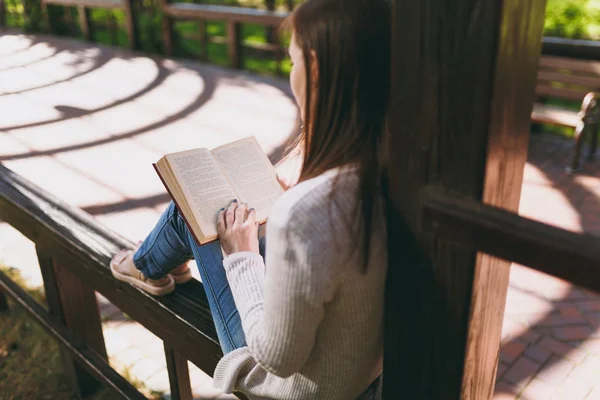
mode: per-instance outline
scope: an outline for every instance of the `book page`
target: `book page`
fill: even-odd
[[[255,138],[250,137],[216,148],[211,151],[214,157],[221,165],[240,201],[247,203],[250,207],[255,208],[257,213],[257,221],[262,222],[266,220],[274,203],[283,191],[277,179],[275,169]]]
[[[221,168],[208,150],[202,149],[170,154],[166,156],[183,192],[185,198],[191,209],[204,237],[209,237],[217,234],[216,222],[218,213],[221,208],[229,206],[232,200],[237,198],[223,173]]]

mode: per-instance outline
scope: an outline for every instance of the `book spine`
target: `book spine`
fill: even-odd
[[[188,220],[182,211],[182,209],[177,202],[171,192],[162,175],[160,171],[155,163],[152,163],[153,166],[162,183],[178,210],[179,214],[185,222],[188,229],[194,238],[197,244],[200,246],[217,241],[219,239],[215,239],[208,241],[203,242],[197,237]]]

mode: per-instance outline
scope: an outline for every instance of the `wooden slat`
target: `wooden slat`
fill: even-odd
[[[241,33],[242,28],[241,24],[237,22],[229,21],[227,23],[228,54],[229,56],[230,66],[235,69],[243,69],[243,60],[242,31]]]
[[[565,99],[582,102],[584,98],[587,95],[588,91],[580,90],[574,90],[566,88],[561,88],[553,87],[547,84],[538,84],[535,91],[538,96],[545,96],[554,97],[562,99]]]
[[[173,347],[206,373],[211,374],[222,355],[207,299],[201,283],[193,281],[181,287],[173,294],[159,298],[152,297],[144,292],[114,279],[108,266],[112,255],[122,248],[133,248],[133,244],[100,225],[89,215],[65,204],[14,173],[0,164],[0,218],[14,227],[41,247],[52,250],[54,259],[79,277],[82,281],[101,294],[123,311],[165,341],[172,343]]]
[[[386,318],[384,399],[396,399],[400,391],[406,399],[489,399],[493,393],[508,277],[507,262],[475,253],[443,239],[432,239],[423,233],[419,218],[421,189],[434,182],[465,197],[512,209],[517,207],[526,157],[531,108],[533,102],[544,16],[544,2],[535,0],[506,0],[492,4],[484,1],[461,0],[450,2],[444,0],[410,1],[394,0],[390,128],[386,144],[389,173],[390,202],[388,224],[389,269],[386,284]]]
[[[186,19],[220,20],[228,22],[249,23],[253,23],[270,26],[279,26],[289,15],[289,13],[279,12],[272,12],[264,10],[254,9],[242,7],[237,7],[187,3],[175,3],[167,4],[162,7],[164,13],[173,18]]]
[[[128,38],[129,48],[134,50],[138,48],[138,44],[137,29],[135,15],[133,7],[135,6],[132,0],[122,0],[125,17],[125,26]]]
[[[0,0],[0,29],[2,29],[6,27],[6,13],[7,15],[6,8],[6,0]]]
[[[123,0],[43,0],[47,4],[52,4],[66,6],[81,6],[93,8],[118,9],[124,9],[125,5]]]
[[[4,288],[9,295],[33,317],[42,327],[45,331],[57,339],[62,348],[67,349],[78,361],[84,368],[92,374],[108,388],[118,398],[136,400],[142,400],[147,398],[110,367],[108,363],[94,351],[83,343],[73,337],[72,333],[53,318],[32,298],[13,282],[4,274],[0,271],[0,288]]]
[[[598,75],[600,74],[600,61],[584,60],[573,58],[549,56],[542,56],[540,59],[540,69],[561,69]]]
[[[523,217],[501,209],[484,205],[466,198],[460,198],[437,189],[433,189],[426,192],[423,205],[423,228],[432,235],[456,242],[502,258],[506,260],[513,261],[565,280],[588,289],[600,292],[600,238],[588,234],[571,232]]]
[[[171,397],[174,400],[192,400],[193,398],[188,367],[187,360],[183,357],[175,350],[165,342],[164,347],[168,374],[170,383]]]
[[[73,332],[75,338],[81,342],[85,343],[103,359],[108,360],[106,351],[99,311],[94,291],[69,271],[56,263],[42,251],[38,247],[38,258],[43,277],[50,312],[63,324]],[[65,357],[64,352],[61,356],[67,377],[73,390],[82,398],[92,395],[101,388],[100,384],[93,376],[80,366],[69,356]]]
[[[560,57],[568,57],[583,60],[600,60],[600,45],[597,41],[593,40],[570,39],[555,37],[544,37],[542,54]]]
[[[92,35],[90,21],[89,10],[87,10],[85,6],[79,4],[78,9],[79,22],[82,32],[84,39],[88,41],[92,39]]]
[[[172,19],[163,13],[161,16],[161,28],[162,40],[164,47],[164,51],[165,55],[170,56],[173,54],[173,23]],[[160,1],[165,2],[165,0]]]
[[[538,80],[546,82],[560,82],[558,83],[573,85],[585,88],[589,91],[596,91],[600,86],[600,75],[596,76],[583,75],[579,74],[570,74],[553,71],[540,71],[538,74]]]
[[[1,287],[0,289],[0,312],[5,312],[9,310],[9,307],[6,294],[4,293],[4,289],[3,291]]]
[[[581,122],[581,118],[578,116],[578,112],[567,110],[560,107],[537,103],[535,103],[532,115],[532,120],[535,122],[544,123],[569,127],[576,127]]]
[[[200,55],[200,59],[203,61],[208,61],[209,53],[209,47],[208,45],[210,40],[210,36],[207,31],[206,21],[202,20],[197,21],[198,26],[199,38],[198,38],[200,45],[201,50]]]

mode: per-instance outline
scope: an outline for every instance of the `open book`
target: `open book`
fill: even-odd
[[[216,222],[218,213],[222,207],[228,207],[234,198],[256,209],[257,221],[265,223],[272,206],[283,190],[278,181],[274,167],[253,136],[213,149],[198,149],[164,155],[154,166],[164,184],[198,243],[204,244],[218,239]]]

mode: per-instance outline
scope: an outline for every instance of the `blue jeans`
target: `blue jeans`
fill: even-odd
[[[246,345],[246,341],[241,322],[226,275],[223,265],[223,257],[219,241],[199,246],[173,203],[170,203],[155,227],[134,255],[134,264],[144,275],[151,279],[158,279],[164,277],[172,270],[190,260],[195,258],[208,300],[220,344],[224,354]],[[260,240],[261,252],[264,258],[264,240]]]

